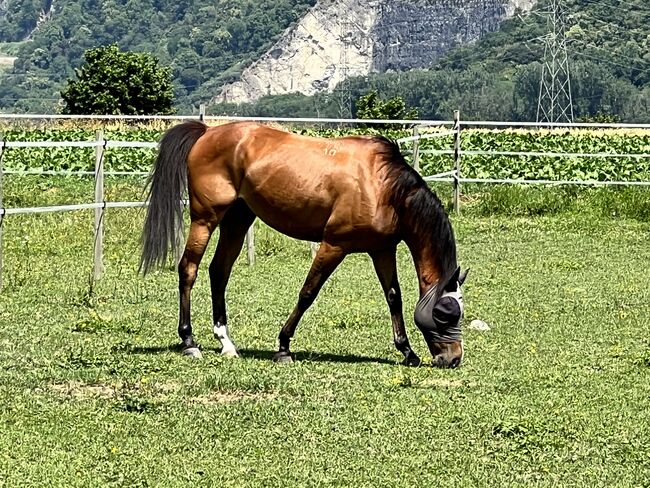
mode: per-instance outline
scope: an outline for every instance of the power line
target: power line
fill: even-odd
[[[579,13],[576,17],[582,18],[586,18],[607,25],[614,27],[620,30],[624,30],[629,32],[629,27],[623,26],[620,25],[610,21],[606,21],[583,13]]]
[[[603,6],[611,8],[617,8],[615,9],[621,8],[622,5],[626,5],[639,11],[650,12],[650,8],[642,6],[642,3],[638,4],[633,3],[629,1],[620,1],[615,4],[608,3],[601,0],[582,0],[583,3],[594,5]]]
[[[578,39],[573,39],[570,44],[577,43],[581,43],[584,48],[589,49],[594,49],[604,51],[611,55],[615,56],[617,58],[623,58],[630,61],[634,63],[639,63],[637,62],[646,63],[650,66],[650,61],[646,60],[642,58],[633,58],[617,53],[613,53],[609,50],[602,47],[589,44],[582,40]],[[629,65],[625,65],[618,63],[602,58],[597,58],[593,57],[594,59],[616,65],[622,67],[632,69],[642,73],[650,72],[650,67],[645,67],[641,68],[637,66]],[[572,50],[572,55],[584,55],[577,51]]]
[[[619,67],[638,71],[642,73],[650,72],[650,69],[643,70],[639,70],[639,69],[629,65],[625,65],[604,59],[600,57],[593,56],[580,52],[572,51],[573,56],[585,57],[591,59],[595,61],[606,63],[615,66]]]

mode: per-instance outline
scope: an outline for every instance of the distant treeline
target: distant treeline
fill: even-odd
[[[261,55],[284,30],[315,4],[315,0],[222,0],[218,2],[179,0],[57,0],[52,18],[39,24],[37,12],[51,12],[51,0],[7,0],[5,17],[0,22],[0,52],[8,41],[19,58],[12,71],[0,73],[0,111],[55,111],[61,88],[79,63],[85,49],[117,41],[122,49],[153,52],[164,64],[172,66],[177,110],[185,113],[210,100],[225,82],[236,79],[244,67]],[[503,23],[499,31],[486,36],[473,45],[455,49],[431,69],[404,73],[378,74],[352,79],[335,92],[311,97],[295,94],[263,98],[255,104],[211,106],[210,113],[291,116],[337,116],[341,111],[340,103],[342,90],[350,88],[353,101],[374,88],[384,97],[402,96],[409,106],[418,108],[420,118],[449,118],[453,110],[462,109],[464,119],[535,120],[546,26],[547,0],[540,0],[530,15],[518,15]],[[567,48],[571,66],[571,85],[576,119],[587,120],[650,122],[650,7],[645,0],[566,0]]]

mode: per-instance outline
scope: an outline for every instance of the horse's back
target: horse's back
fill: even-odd
[[[194,170],[206,173],[202,190],[207,191],[206,185],[229,193],[233,191],[249,205],[255,214],[272,227],[290,236],[302,239],[319,240],[324,237],[344,239],[387,232],[384,215],[388,209],[382,207],[381,194],[380,160],[375,141],[368,138],[354,137],[330,139],[309,137],[250,123],[238,123],[219,126],[208,131],[201,142],[206,148],[196,152]]]

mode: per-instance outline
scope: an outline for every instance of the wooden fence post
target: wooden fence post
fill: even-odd
[[[101,278],[104,270],[103,261],[103,222],[105,211],[105,206],[95,208],[94,229],[94,259],[93,280],[95,281]],[[102,130],[97,130],[96,135],[97,145],[95,151],[95,203],[104,204],[104,167],[103,163],[105,147],[104,135]]]
[[[419,140],[417,137],[419,137],[419,127],[415,126],[413,129],[413,136],[417,138],[414,140],[413,147],[413,166],[415,170],[419,173],[420,172],[419,155]]]
[[[454,112],[454,168],[455,172],[453,186],[453,205],[455,213],[458,215],[460,214],[460,183],[459,179],[461,175],[460,171],[461,155],[461,138],[460,115],[459,109]]]
[[[204,121],[205,115],[205,104],[200,104],[199,107],[199,119],[202,123]]]
[[[4,137],[0,132],[0,210],[3,210],[3,168],[2,159],[3,161],[3,153],[5,148]],[[2,235],[4,216],[3,212],[0,216],[0,292],[2,291],[3,285],[3,235]]]
[[[248,230],[246,236],[247,258],[249,266],[253,266],[255,263],[255,253],[254,230],[254,223]]]

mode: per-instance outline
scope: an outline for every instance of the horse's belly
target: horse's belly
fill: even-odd
[[[293,238],[317,242],[321,240],[330,214],[329,209],[320,205],[302,200],[294,201],[268,199],[261,195],[241,195],[251,209],[261,220],[274,229]]]

